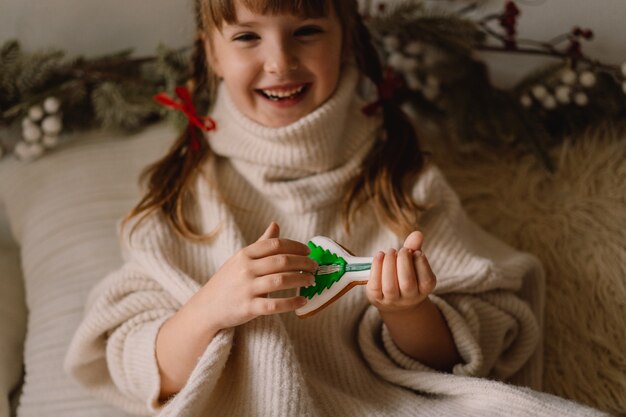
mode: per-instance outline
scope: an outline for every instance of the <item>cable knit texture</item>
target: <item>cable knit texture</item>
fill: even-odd
[[[453,368],[454,375],[439,373],[403,354],[395,345],[375,308],[369,306],[362,287],[357,287],[317,315],[302,321],[293,314],[261,317],[239,327],[220,331],[203,353],[184,388],[163,407],[157,403],[160,381],[155,355],[155,339],[160,325],[177,311],[235,252],[256,240],[272,220],[281,225],[281,236],[305,242],[316,234],[329,235],[358,255],[373,256],[378,250],[401,246],[402,240],[381,225],[367,206],[358,216],[351,235],[345,233],[339,211],[344,185],[357,174],[361,162],[379,135],[381,120],[362,115],[363,101],[355,94],[358,78],[355,69],[347,68],[333,97],[320,108],[292,125],[271,129],[258,125],[238,112],[223,87],[213,114],[219,129],[208,137],[216,156],[205,167],[195,186],[195,204],[188,209],[193,225],[203,232],[220,231],[212,242],[201,244],[181,240],[158,215],[149,216],[130,237],[127,227],[122,234],[125,265],[92,290],[85,317],[68,350],[65,367],[72,376],[98,396],[134,414],[169,416],[317,416],[601,415],[593,410],[531,389],[540,389],[543,272],[535,257],[516,251],[483,232],[466,217],[456,196],[437,168],[428,165],[413,188],[413,198],[428,208],[418,227],[425,235],[424,249],[438,277],[438,286],[431,298],[443,312],[463,360]],[[223,200],[208,185],[209,179],[219,187]],[[514,382],[527,388],[514,387],[501,381]]]

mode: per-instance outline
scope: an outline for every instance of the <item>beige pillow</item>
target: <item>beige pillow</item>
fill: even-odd
[[[172,128],[158,124],[134,136],[117,135],[91,131],[31,164],[9,159],[0,162],[0,206],[6,207],[6,216],[20,251],[27,306],[29,312],[24,350],[25,378],[17,412],[19,417],[121,416],[125,415],[94,399],[64,373],[62,365],[67,346],[82,317],[86,296],[92,287],[108,273],[120,266],[121,260],[116,232],[116,223],[136,202],[139,196],[137,181],[140,170],[163,154],[176,135]],[[15,380],[14,369],[10,375],[3,372],[0,384],[3,397]],[[3,347],[0,358],[4,363],[20,364],[19,349],[11,349],[5,359]],[[13,278],[8,285],[11,292],[19,292],[19,284]],[[6,327],[0,322],[1,338],[4,342]],[[19,334],[20,329],[9,326],[9,330]],[[10,300],[19,304],[18,296]],[[18,311],[11,306],[8,311]]]
[[[12,392],[19,384],[22,373],[22,357],[23,343],[26,326],[26,311],[22,278],[19,263],[19,254],[17,248],[5,242],[0,242],[0,417],[8,417],[10,413],[10,406],[9,399]],[[0,216],[4,215],[0,210]]]

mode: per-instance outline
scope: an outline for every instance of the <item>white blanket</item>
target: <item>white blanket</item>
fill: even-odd
[[[154,343],[159,327],[181,307],[234,253],[254,240],[272,219],[281,224],[282,236],[304,242],[316,234],[328,235],[360,256],[372,256],[377,250],[400,246],[403,241],[378,222],[369,207],[364,209],[351,236],[345,233],[339,213],[342,195],[327,193],[349,181],[376,135],[378,124],[360,113],[363,103],[354,96],[356,74],[348,72],[334,98],[293,126],[277,129],[261,128],[237,112],[223,89],[213,115],[222,128],[209,138],[218,157],[206,166],[203,173],[218,179],[229,206],[220,201],[201,175],[194,191],[198,203],[188,210],[193,224],[205,233],[220,225],[220,234],[206,245],[180,240],[158,216],[152,216],[139,226],[131,240],[127,232],[122,236],[126,265],[101,283],[92,293],[84,321],[79,328],[67,353],[66,370],[96,395],[135,414],[170,416],[317,416],[512,415],[601,415],[593,410],[526,388],[519,388],[495,380],[508,381],[538,389],[541,378],[541,335],[544,282],[542,268],[534,257],[516,251],[485,233],[466,217],[457,198],[437,168],[428,166],[413,187],[413,199],[426,209],[418,225],[425,235],[424,249],[439,280],[432,299],[442,310],[463,361],[455,366],[452,375],[435,372],[401,353],[392,341],[375,308],[370,306],[361,288],[354,289],[318,315],[302,321],[293,314],[258,318],[244,325],[219,332],[206,349],[184,388],[162,408],[158,402],[160,383]]]

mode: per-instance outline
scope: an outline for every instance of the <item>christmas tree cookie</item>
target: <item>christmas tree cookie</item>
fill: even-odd
[[[299,295],[306,297],[309,301],[306,305],[296,310],[296,314],[302,318],[311,316],[336,300],[356,285],[366,284],[368,280],[372,261],[372,257],[357,257],[352,255],[330,238],[322,236],[317,236],[309,240],[308,245],[311,251],[309,257],[317,261],[319,267],[315,274],[315,285],[300,288]]]

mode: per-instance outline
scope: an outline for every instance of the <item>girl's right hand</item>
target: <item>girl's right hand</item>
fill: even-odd
[[[195,305],[203,311],[202,316],[206,318],[209,329],[215,331],[240,325],[262,315],[269,315],[292,311],[305,305],[307,301],[305,297],[297,296],[286,298],[268,298],[268,294],[278,291],[308,286],[315,283],[314,274],[318,265],[314,260],[308,257],[310,250],[306,245],[296,241],[279,238],[279,226],[272,222],[261,237],[254,243],[242,249],[230,258],[204,286],[196,295]]]

